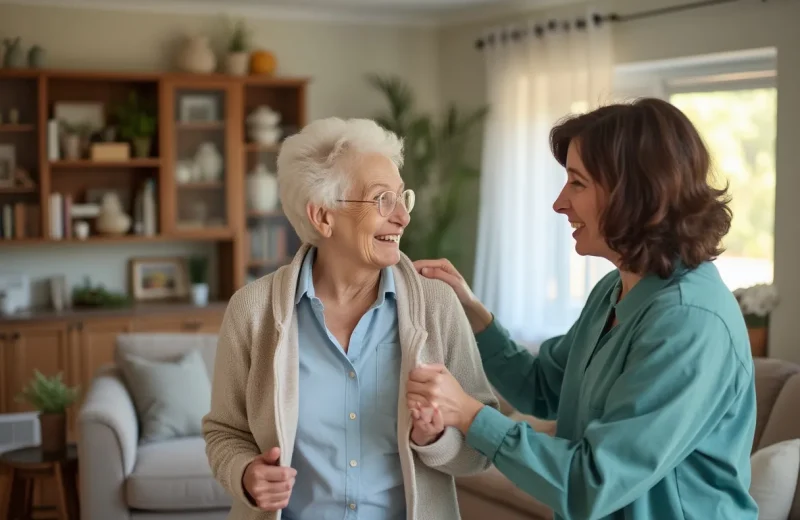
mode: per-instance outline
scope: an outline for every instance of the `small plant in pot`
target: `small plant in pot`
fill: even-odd
[[[44,453],[62,453],[66,448],[66,409],[74,403],[78,396],[78,388],[66,386],[62,380],[62,372],[49,378],[35,369],[33,377],[16,398],[17,402],[27,402],[40,412],[39,418],[41,429],[41,446]]]
[[[134,150],[134,156],[138,158],[145,158],[150,156],[154,134],[156,129],[156,118],[153,110],[142,101],[136,91],[131,91],[126,102],[117,107],[116,112],[117,124],[121,138],[131,142]]]
[[[208,303],[209,295],[208,272],[208,259],[203,256],[191,256],[188,261],[189,279],[190,277],[192,299],[193,303],[198,306],[206,306]]]
[[[240,76],[247,74],[249,66],[249,36],[247,30],[243,21],[239,20],[234,24],[229,37],[228,52],[225,58],[225,67],[228,74]]]

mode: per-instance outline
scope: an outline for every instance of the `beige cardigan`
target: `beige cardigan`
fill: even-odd
[[[238,290],[231,299],[225,313],[215,360],[211,408],[203,421],[206,451],[214,476],[235,499],[229,520],[280,520],[280,512],[264,512],[247,500],[242,483],[244,469],[257,455],[277,446],[281,448],[281,465],[291,465],[298,415],[298,339],[294,300],[301,263],[310,246],[302,246],[290,264]],[[450,427],[435,444],[422,447],[410,444],[411,419],[406,404],[406,383],[409,371],[421,362],[444,363],[470,395],[497,409],[498,403],[483,372],[474,336],[455,294],[447,284],[418,276],[408,258],[403,255],[401,262],[393,268],[396,283],[399,332],[402,354],[398,409],[398,439],[409,520],[455,520],[460,518],[453,476],[472,474],[487,469],[491,462],[467,445],[460,431]]]

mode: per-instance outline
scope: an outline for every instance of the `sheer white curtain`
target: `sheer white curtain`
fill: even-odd
[[[481,179],[481,197],[474,288],[476,294],[520,342],[535,343],[566,331],[576,319],[591,287],[612,265],[607,261],[576,256],[568,220],[553,211],[552,205],[566,179],[565,170],[553,159],[549,146],[549,130],[559,119],[571,113],[581,112],[610,101],[613,66],[609,24],[594,25],[591,11],[585,15],[589,21],[584,28],[571,27],[566,30],[561,22],[553,29],[548,27],[548,20],[533,22],[523,28],[526,36],[515,39],[508,37],[517,27],[497,28],[483,37],[491,42],[483,48],[486,62],[488,100],[490,112],[485,129]],[[536,25],[545,29],[541,35],[536,36]]]

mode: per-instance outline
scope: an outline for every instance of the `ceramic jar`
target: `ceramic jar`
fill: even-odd
[[[266,105],[261,105],[247,116],[248,134],[250,140],[259,144],[268,146],[276,144],[281,136],[281,130],[278,125],[281,120],[281,115]]]
[[[225,58],[225,69],[228,74],[236,76],[242,76],[248,74],[249,62],[249,53],[245,51],[240,52],[232,52],[227,54]]]
[[[195,161],[201,180],[209,182],[215,182],[222,179],[223,169],[223,157],[213,143],[207,142],[200,145],[195,156]]]
[[[194,73],[210,73],[214,71],[216,67],[216,57],[211,47],[207,36],[194,36],[187,39],[178,55],[177,64],[178,68],[182,71]]]
[[[104,234],[119,235],[127,233],[131,225],[131,217],[124,213],[119,198],[115,192],[108,192],[103,195],[100,210],[96,222],[96,227],[99,232]]]
[[[251,211],[264,212],[269,212],[274,211],[278,208],[279,199],[278,184],[276,175],[268,170],[264,164],[258,164],[254,170],[248,175],[246,180],[247,198],[248,207]]]

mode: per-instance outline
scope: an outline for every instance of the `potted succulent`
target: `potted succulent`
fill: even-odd
[[[225,58],[225,67],[228,74],[240,76],[247,74],[249,66],[249,41],[247,30],[243,21],[239,20],[233,26],[229,39],[228,52]]]
[[[773,284],[757,284],[750,287],[736,289],[733,293],[736,298],[744,317],[748,330],[752,353],[753,357],[766,356],[767,334],[770,314],[776,307],[779,301],[777,289]]]
[[[145,158],[150,156],[153,138],[156,128],[156,118],[153,112],[139,97],[133,90],[125,103],[117,107],[116,116],[120,137],[131,142],[134,150],[134,157]]]
[[[45,376],[39,371],[35,369],[33,377],[16,398],[17,402],[27,402],[40,412],[39,416],[41,431],[41,448],[46,453],[60,453],[66,449],[66,410],[78,397],[78,387],[69,387],[62,382],[62,372],[52,377]]]
[[[208,259],[203,256],[191,256],[188,261],[188,268],[191,287],[192,300],[195,305],[200,306],[206,306],[208,303],[209,295],[208,272]]]

